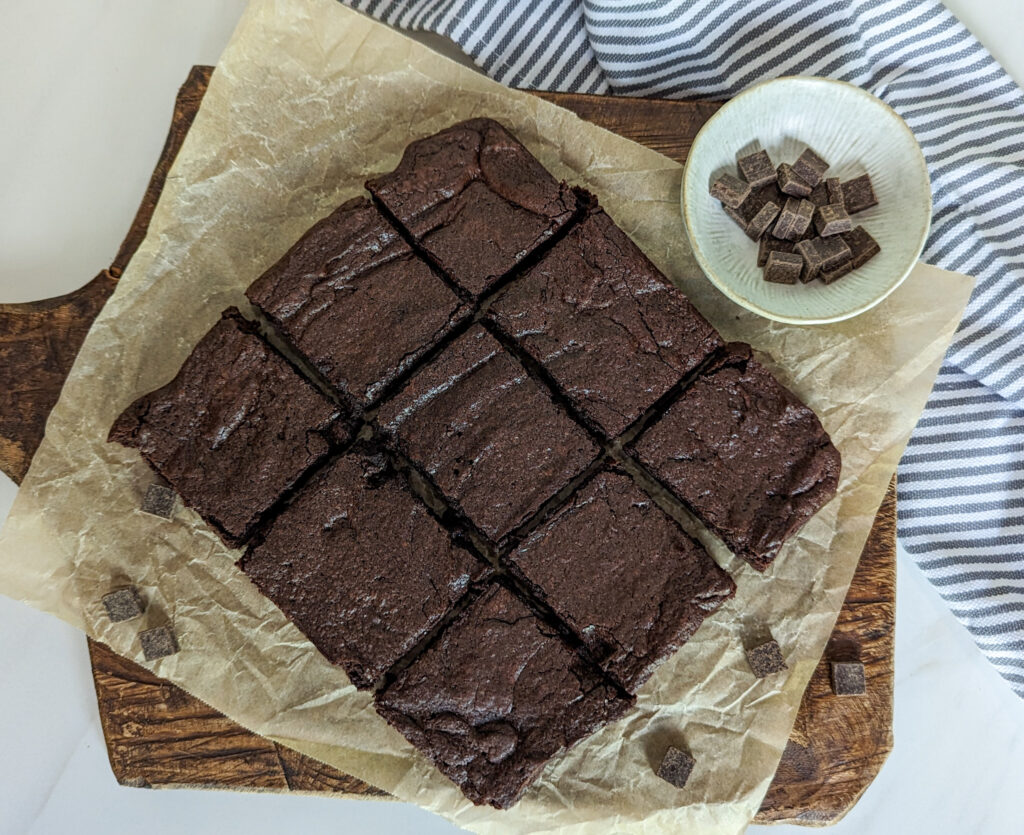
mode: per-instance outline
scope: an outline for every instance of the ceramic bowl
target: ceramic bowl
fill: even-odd
[[[931,220],[931,190],[926,163],[912,132],[896,113],[876,97],[851,84],[817,77],[790,77],[759,83],[728,102],[706,123],[696,137],[686,163],[681,199],[684,221],[695,257],[711,282],[734,302],[769,319],[793,324],[820,324],[848,319],[873,307],[896,289],[915,265],[924,247]],[[855,225],[862,225],[878,242],[882,251],[862,267],[828,286],[819,281],[789,285],[766,283],[756,262],[757,243],[749,239],[709,193],[710,184],[724,171],[736,174],[736,158],[763,147],[774,163],[793,162],[808,145],[831,164],[825,176],[837,176],[844,180],[869,173],[879,205],[851,216]]]

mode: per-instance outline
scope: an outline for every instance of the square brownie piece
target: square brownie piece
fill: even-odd
[[[635,692],[659,664],[692,636],[705,618],[735,594],[735,584],[698,543],[693,540],[625,474],[612,468],[599,472],[547,521],[535,530],[507,557],[511,568],[537,598],[544,601],[586,645],[599,665],[628,691]]]
[[[600,451],[589,435],[552,401],[549,392],[529,377],[524,368],[481,325],[475,325],[425,367],[419,370],[377,414],[377,423],[390,442],[419,468],[458,510],[496,543],[529,517],[596,459]]]
[[[551,757],[566,749],[604,725],[622,716],[633,704],[570,648],[561,637],[504,587],[492,586],[437,637],[430,647],[376,697],[376,710],[417,748],[474,803],[506,808],[513,805]]]
[[[244,542],[264,513],[308,471],[328,454],[331,440],[346,440],[351,427],[338,420],[341,410],[305,379],[257,333],[256,328],[231,307],[197,345],[172,381],[135,401],[115,420],[108,439],[138,449],[147,462],[176,490],[185,505],[197,511],[231,548]]]
[[[422,503],[412,495],[402,476],[392,471],[384,455],[359,449],[335,460],[315,475],[239,562],[239,566],[266,597],[276,604],[330,662],[343,666],[356,688],[367,689],[436,625],[452,605],[485,570],[485,565],[457,545]]]
[[[355,411],[372,405],[381,394],[472,311],[425,262],[415,255],[399,233],[366,198],[354,198],[314,225],[281,259],[250,286],[246,293],[286,341],[332,384]]]
[[[366,187],[447,276],[474,298],[480,297],[573,217],[578,198],[566,184],[557,182],[514,136],[492,119],[480,118],[462,122],[409,145],[395,171],[368,181]]]
[[[520,279],[500,293],[488,312],[495,325],[544,367],[591,428],[609,438],[616,437],[659,398],[724,343],[718,334],[685,297],[649,260],[603,210],[593,211]]]
[[[752,357],[749,345],[730,344],[728,355],[694,382],[652,427],[631,444],[634,454],[732,550],[760,571],[773,561],[783,543],[835,495],[840,471],[840,456],[815,414]]]

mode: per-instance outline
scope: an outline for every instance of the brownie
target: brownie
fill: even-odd
[[[591,437],[553,402],[548,391],[530,378],[523,367],[478,323],[448,346],[434,361],[416,373],[393,398],[383,405],[376,421],[388,440],[435,484],[445,497],[486,535],[500,541],[595,460],[600,451]]]
[[[507,557],[513,572],[581,639],[604,670],[632,693],[652,674],[656,666],[690,638],[705,618],[735,594],[735,584],[710,556],[622,472],[613,469],[601,471]]]
[[[447,335],[471,311],[413,250],[367,198],[354,198],[314,225],[280,260],[251,285],[246,294],[290,345],[321,373],[356,410],[372,405],[395,380]]]
[[[462,122],[409,145],[395,171],[367,181],[366,187],[448,277],[475,298],[481,296],[572,218],[577,207],[577,197],[566,184],[557,182],[516,138],[493,119],[479,118]]]
[[[609,683],[506,588],[494,585],[444,630],[425,652],[375,697],[377,711],[455,783],[472,802],[506,809],[514,804],[550,758],[626,712],[634,702]]]
[[[432,629],[485,568],[483,564],[457,545],[417,498],[412,495],[402,476],[392,471],[383,455],[357,450],[335,460],[318,473],[272,523],[263,540],[249,549],[238,565],[258,588],[286,614],[328,660],[343,667],[357,688],[368,688]]]
[[[836,493],[841,459],[815,414],[753,359],[748,345],[730,344],[727,356],[704,374],[673,403],[658,422],[631,445],[637,457],[730,548],[760,571],[772,562],[784,542]]]
[[[521,278],[501,293],[488,311],[495,324],[546,369],[567,398],[593,428],[608,437],[616,437],[657,400],[723,343],[716,331],[651,262],[605,212],[597,209],[576,227]]]
[[[138,449],[144,458],[180,495],[184,504],[196,510],[232,548],[243,544],[262,515],[295,485],[303,474],[327,455],[331,439],[342,440],[350,428],[339,420],[340,408],[304,379],[256,331],[234,308],[230,308],[194,349],[172,381],[135,401],[115,420],[108,439]]]

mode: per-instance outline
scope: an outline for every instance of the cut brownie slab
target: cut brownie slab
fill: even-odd
[[[487,535],[498,542],[595,460],[600,450],[583,429],[552,401],[548,392],[530,378],[523,367],[481,326],[475,325],[411,378],[393,398],[384,404],[376,419],[380,428],[396,447],[427,475],[450,502]]]
[[[184,504],[196,510],[232,548],[242,544],[261,517],[310,468],[327,456],[330,439],[344,440],[350,427],[339,419],[339,408],[297,373],[294,368],[256,333],[256,328],[231,307],[198,344],[171,382],[133,402],[115,422],[108,439],[138,449],[147,462],[178,492]]]
[[[262,311],[280,334],[344,396],[354,410],[369,406],[396,380],[470,313],[470,309],[418,256],[368,199],[356,197],[316,224],[272,267],[247,290],[247,296]]]
[[[548,371],[559,388],[594,429],[608,437],[615,437],[723,343],[717,332],[602,210],[592,212],[522,277],[500,294],[488,312],[496,325]]]
[[[815,414],[751,357],[750,346],[731,343],[727,357],[703,374],[632,447],[638,458],[730,548],[760,571],[773,561],[783,543],[835,494],[840,471],[840,456]]]
[[[493,586],[443,631],[425,653],[376,696],[376,709],[475,803],[504,808],[512,806],[550,758],[626,712],[634,704],[577,655],[561,638],[503,586]]]
[[[564,183],[558,183],[516,138],[496,121],[480,118],[462,122],[408,146],[398,167],[391,173],[369,180],[366,186],[446,274],[475,299],[486,292],[549,237],[571,220],[578,204],[574,192]]]
[[[357,688],[368,688],[434,626],[486,567],[457,545],[408,488],[402,477],[390,470],[384,455],[359,450],[342,456],[317,473],[273,523],[263,540],[251,548],[238,564],[256,586],[288,616],[328,660],[343,667]]]
[[[698,543],[689,538],[628,476],[613,469],[601,471],[575,494],[572,500],[532,533],[508,557],[512,569],[539,599],[544,600],[587,646],[598,663],[627,690],[634,692],[653,672],[656,666],[691,637],[706,617],[735,594],[735,584]]]

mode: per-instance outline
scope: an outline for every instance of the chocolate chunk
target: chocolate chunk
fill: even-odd
[[[792,166],[793,173],[812,187],[817,186],[821,181],[825,172],[830,167],[828,163],[808,147],[801,154]]]
[[[857,662],[833,662],[831,664],[831,678],[833,690],[838,696],[863,695],[866,691],[865,673],[864,664]]]
[[[778,178],[778,185],[782,192],[791,196],[804,197],[808,197],[811,193],[813,186],[801,178],[790,165],[783,163],[779,165],[777,174]]]
[[[748,237],[754,240],[759,240],[768,228],[779,214],[780,210],[779,206],[773,202],[768,202],[762,207],[750,222],[745,230]]]
[[[783,657],[778,643],[773,639],[745,651],[746,659],[754,675],[759,679],[788,669]]]
[[[749,222],[749,220],[745,217],[741,207],[736,209],[723,205],[723,208],[726,214],[745,232]]]
[[[811,193],[807,199],[815,206],[818,207],[826,205],[830,202],[827,187],[823,181],[812,189]]]
[[[822,270],[819,275],[820,280],[825,284],[830,284],[852,272],[853,268],[851,259],[842,262],[834,268],[827,270]]]
[[[801,280],[805,283],[819,277],[820,272],[832,270],[851,258],[852,252],[840,235],[826,238],[818,237],[796,243],[795,249],[804,258],[805,268]]]
[[[761,150],[738,159],[737,163],[740,174],[754,189],[775,182],[777,178],[777,171],[766,151]]]
[[[171,488],[158,484],[152,484],[148,487],[141,506],[141,510],[146,513],[168,519],[173,515],[176,495]]]
[[[115,590],[103,596],[102,602],[112,622],[123,622],[141,616],[144,610],[144,602],[135,587],[130,586]]]
[[[852,230],[852,222],[843,205],[830,204],[816,208],[814,220],[818,234],[823,237],[835,235]]]
[[[804,259],[796,253],[788,253],[773,251],[768,254],[763,273],[764,280],[772,283],[789,284],[795,284],[800,277],[804,264]]]
[[[879,204],[869,176],[865,174],[841,184],[846,209],[849,214],[854,214]]]
[[[724,173],[717,178],[711,186],[710,191],[711,195],[722,202],[724,206],[731,208],[738,208],[750,194],[752,186],[729,173]]]
[[[139,633],[139,638],[142,646],[145,659],[150,661],[175,654],[180,650],[174,632],[168,626],[159,626]]]
[[[684,788],[695,765],[695,760],[691,754],[675,747],[668,747],[656,774],[667,782],[678,788]]]
[[[826,202],[845,206],[845,202],[843,194],[843,188],[840,178],[836,177],[830,177],[825,180],[825,184],[828,198]]]
[[[763,267],[767,260],[769,253],[773,251],[788,253],[792,253],[794,249],[794,243],[785,240],[781,240],[769,234],[762,237],[759,242],[757,265]]]
[[[871,235],[867,232],[863,226],[857,226],[849,232],[842,234],[843,239],[851,249],[852,255],[852,269],[857,269],[865,264],[873,257],[880,252],[880,246]]]
[[[790,197],[786,200],[772,233],[774,237],[792,241],[799,240],[805,233],[810,226],[815,208],[811,202]]]

